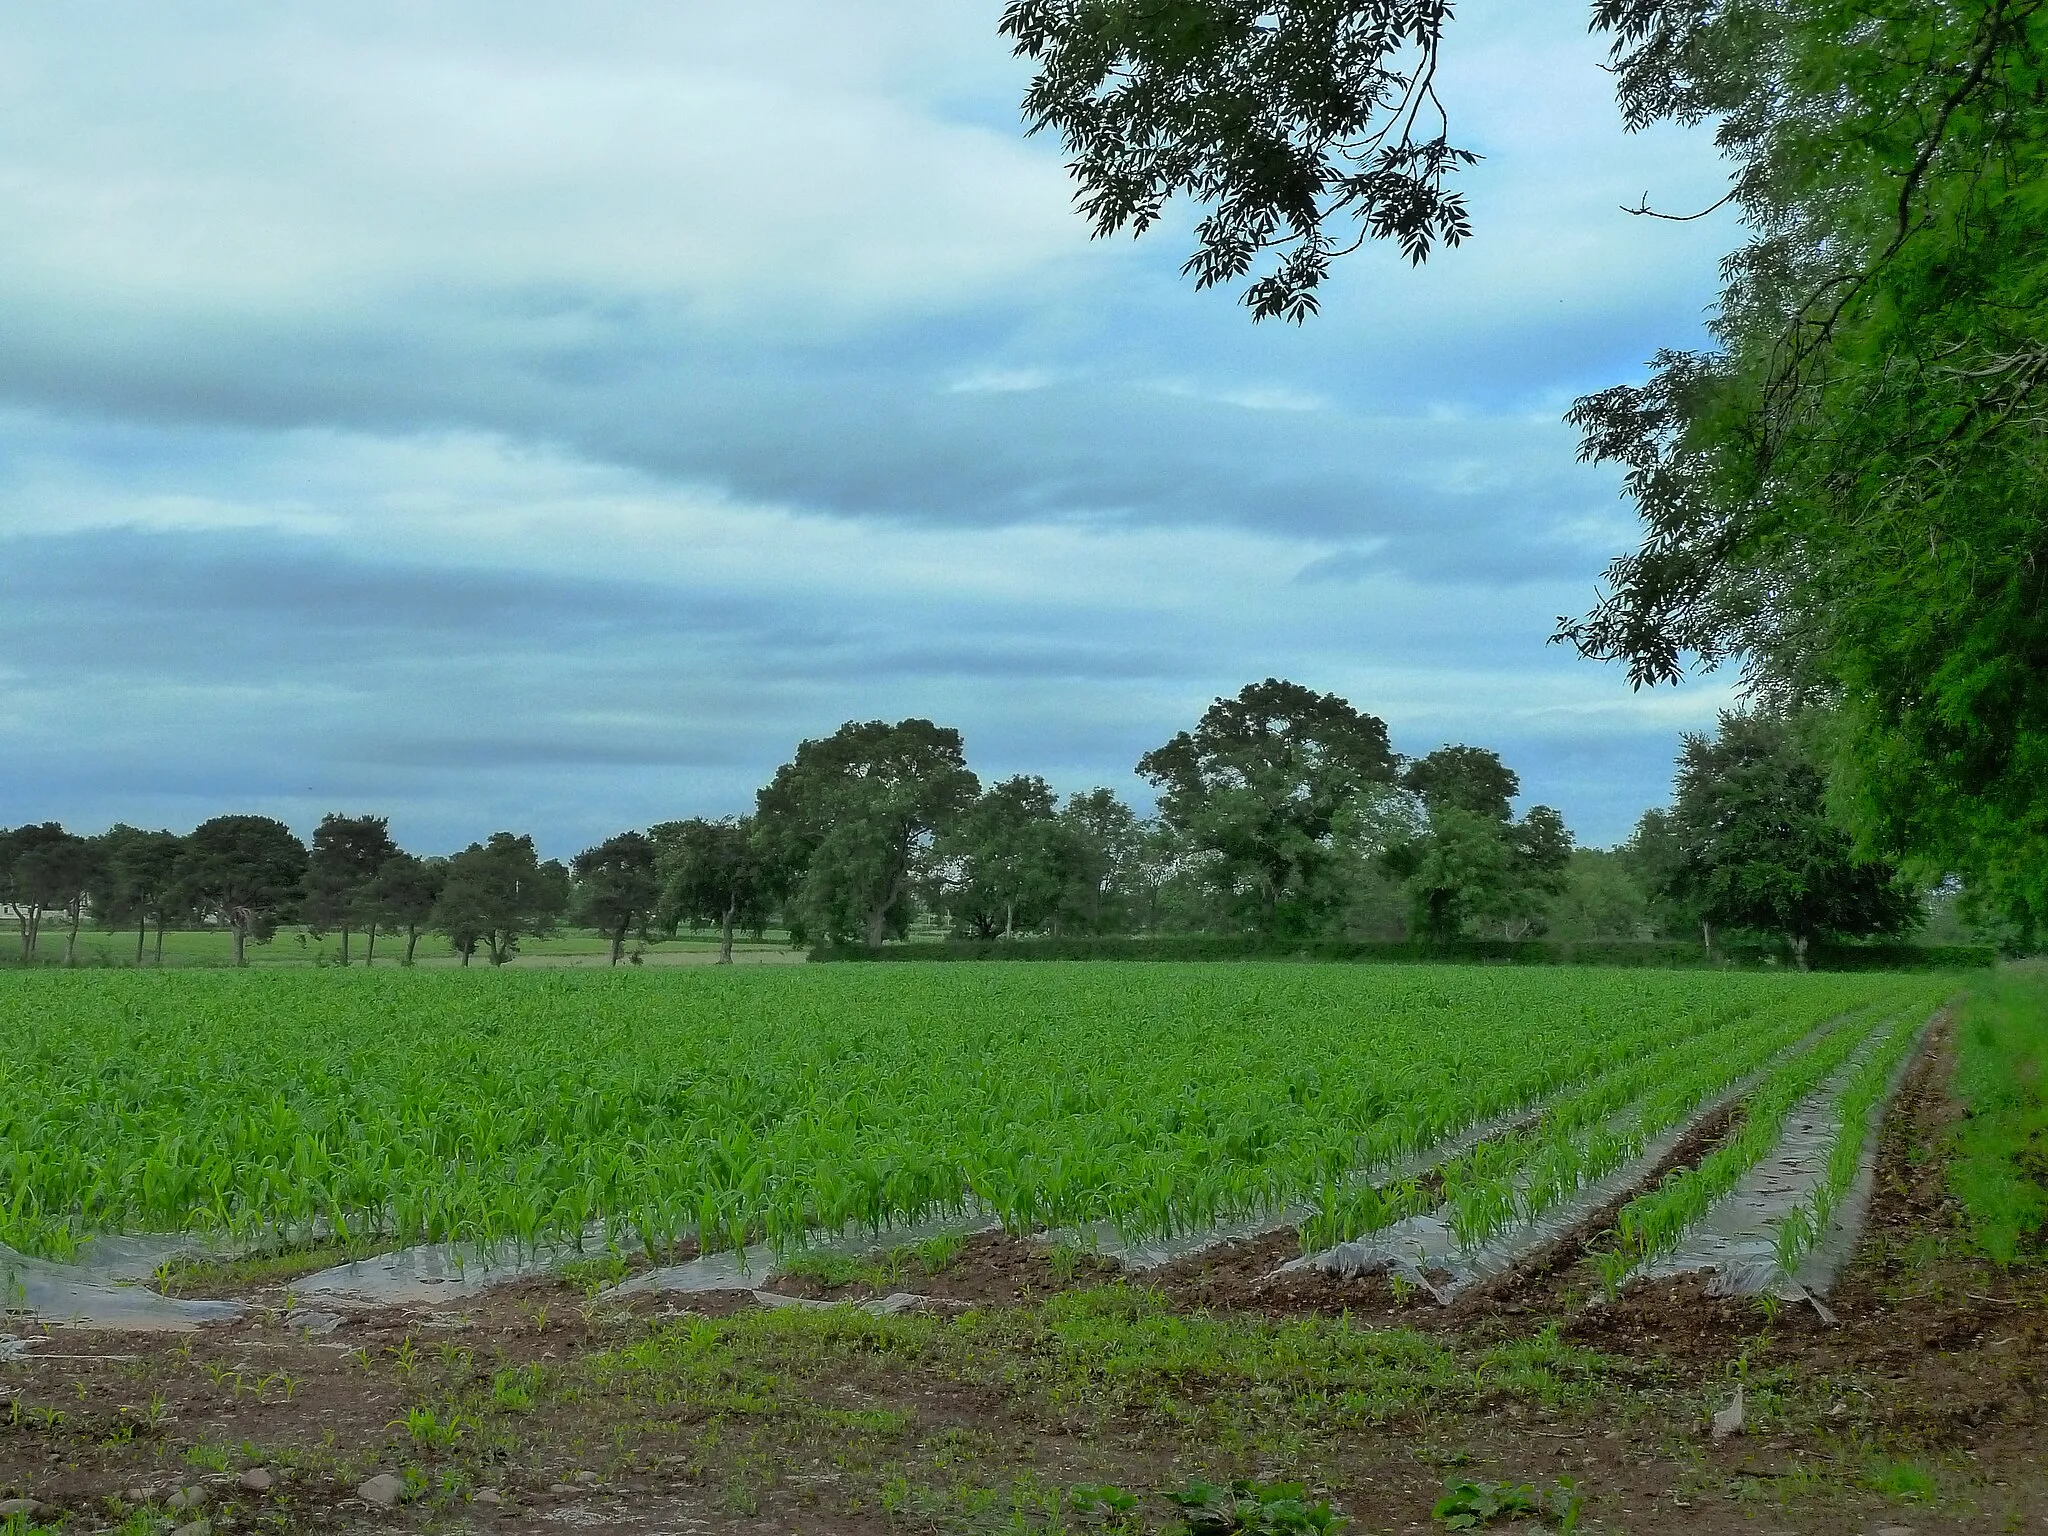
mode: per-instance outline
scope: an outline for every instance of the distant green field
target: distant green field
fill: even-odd
[[[268,943],[250,945],[246,953],[251,967],[334,965],[340,961],[340,937],[332,932],[317,938],[302,928],[284,928]],[[591,930],[563,929],[547,936],[522,938],[514,964],[581,962],[609,963],[609,941]],[[224,929],[173,930],[164,934],[163,957],[165,966],[226,966],[232,963],[232,938]],[[672,939],[628,940],[627,954],[640,953],[645,964],[710,958],[717,951],[717,933],[708,929],[694,933],[686,929]],[[79,935],[78,962],[88,966],[132,966],[135,962],[136,934],[90,929]],[[460,966],[460,960],[442,933],[422,934],[414,955],[420,966]],[[736,938],[736,954],[785,956],[790,952],[786,934],[774,929],[758,945],[748,935]],[[397,969],[405,952],[405,935],[378,935],[373,964]],[[63,956],[64,934],[45,930],[38,953],[45,963],[55,963]],[[350,963],[361,966],[367,949],[363,934],[350,936]],[[144,946],[144,965],[154,965],[156,936],[152,930]],[[489,968],[481,954],[470,964]],[[5,935],[0,933],[0,954],[5,954]]]
[[[0,974],[0,1242],[54,1254],[90,1230],[222,1229],[274,1233],[323,1224],[351,1237],[543,1239],[603,1221],[657,1245],[695,1230],[710,1244],[983,1207],[1014,1229],[1106,1219],[1133,1233],[1174,1232],[1291,1200],[1319,1203],[1326,1228],[1385,1220],[1400,1191],[1357,1204],[1349,1176],[1475,1123],[1547,1100],[1542,1124],[1491,1149],[1460,1186],[1475,1224],[1510,1216],[1524,1169],[1562,1190],[1660,1117],[1683,1116],[1739,1074],[1805,1042],[1821,1022],[1853,1014],[1850,1030],[1927,1005],[1949,984],[1925,977],[1363,966],[991,963],[648,971],[14,970]]]

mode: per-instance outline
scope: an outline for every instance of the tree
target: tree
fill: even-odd
[[[402,964],[413,965],[419,934],[432,923],[446,878],[447,860],[422,859],[401,850],[387,858],[364,892],[364,907],[367,913],[368,939],[366,963],[374,962],[374,946],[379,926],[405,933],[407,942]]]
[[[2048,568],[2048,300],[2038,192],[2048,168],[2048,120],[2037,103],[2048,47],[2048,10],[2012,0],[1883,0],[1852,6],[1602,0],[1628,123],[1717,121],[1750,241],[1729,263],[1711,351],[1659,353],[1649,382],[1588,397],[1573,410],[1589,458],[1619,463],[1644,528],[1641,546],[1610,567],[1607,593],[1592,614],[1558,631],[1587,654],[1624,660],[1639,687],[1739,658],[1753,694],[1774,708],[1814,702],[1836,707],[1831,764],[1865,848],[1904,859],[1931,878],[1955,871],[2028,930],[2048,924]]]
[[[1062,889],[1055,917],[1055,926],[1086,934],[1109,934],[1127,931],[1134,921],[1143,881],[1147,827],[1111,789],[1098,788],[1071,796],[1059,814]]]
[[[887,934],[907,929],[910,893],[935,836],[948,828],[979,791],[979,781],[965,766],[960,734],[920,718],[896,722],[849,722],[828,738],[805,741],[757,797],[756,833],[780,886],[789,892],[792,931],[830,942],[860,941],[877,948]]]
[[[1534,806],[1520,822],[1512,820],[1512,798],[1520,791],[1519,777],[1489,750],[1464,746],[1440,748],[1407,767],[1402,783],[1427,809],[1426,823],[1417,839],[1388,853],[1389,868],[1405,877],[1414,905],[1416,930],[1431,942],[1444,943],[1459,936],[1470,922],[1497,922],[1508,939],[1527,937],[1563,887],[1573,841],[1559,814],[1549,806]]]
[[[1636,885],[1645,893],[1651,926],[1659,936],[1669,938],[1699,932],[1705,947],[1711,949],[1711,927],[1700,914],[1697,904],[1685,894],[1681,873],[1686,855],[1668,809],[1653,809],[1643,812],[1628,842],[1619,851]]]
[[[1857,857],[1850,835],[1827,814],[1827,780],[1792,722],[1772,715],[1726,713],[1716,737],[1688,734],[1679,760],[1672,825],[1683,854],[1677,881],[1710,923],[1776,932],[1786,936],[1802,970],[1808,965],[1808,946],[1814,938],[1898,934],[1916,919],[1919,903],[1890,866]]]
[[[63,847],[72,838],[59,823],[27,824],[0,836],[0,902],[5,904],[18,925],[22,961],[35,958],[43,916],[52,908],[63,904]]]
[[[1646,936],[1654,927],[1648,893],[1639,885],[1625,851],[1610,849],[1575,848],[1565,871],[1563,887],[1545,913],[1546,936],[1566,940],[1633,940]]]
[[[1213,854],[1212,873],[1242,926],[1267,934],[1301,936],[1320,929],[1335,899],[1325,880],[1332,855],[1332,826],[1341,807],[1367,785],[1393,783],[1396,765],[1384,723],[1333,694],[1318,694],[1291,682],[1270,679],[1246,686],[1233,700],[1216,699],[1195,728],[1141,758],[1137,771],[1160,788],[1161,819],[1193,847]]]
[[[245,965],[248,941],[267,942],[279,924],[294,915],[301,901],[307,862],[307,849],[283,823],[257,815],[227,815],[204,822],[187,837],[177,876],[182,899],[197,911],[228,928],[232,936],[234,965]]]
[[[1511,816],[1511,802],[1520,791],[1519,778],[1492,750],[1459,745],[1442,747],[1407,765],[1400,781],[1432,811],[1450,805],[1477,815],[1503,821]]]
[[[615,967],[622,956],[626,935],[637,928],[643,931],[654,914],[660,896],[654,843],[643,833],[628,830],[576,855],[570,866],[574,887],[574,907],[580,921],[604,933],[610,942],[610,963]]]
[[[1438,242],[1454,246],[1470,232],[1464,202],[1444,188],[1447,175],[1476,157],[1451,145],[1433,86],[1438,47],[1452,7],[1440,0],[1102,0],[1010,0],[1000,28],[1040,69],[1023,102],[1030,131],[1058,130],[1081,188],[1076,198],[1100,235],[1149,229],[1176,195],[1208,206],[1196,229],[1198,248],[1183,267],[1202,288],[1243,278],[1262,257],[1272,264],[1244,293],[1255,316],[1302,319],[1317,308],[1316,292],[1334,257],[1370,238],[1393,238],[1416,263]]]
[[[118,823],[97,839],[101,849],[101,881],[92,900],[96,919],[110,927],[134,922],[137,934],[136,965],[143,964],[148,927],[153,921],[156,928],[156,963],[161,964],[166,923],[178,906],[178,871],[184,848],[183,840],[169,831],[150,832]]]
[[[1033,930],[1056,918],[1064,884],[1065,840],[1053,790],[1041,777],[1017,776],[993,785],[964,810],[935,849],[944,867],[942,902],[960,928],[983,940],[1013,934],[1020,924]]]
[[[446,933],[465,967],[481,942],[493,966],[503,966],[516,952],[521,936],[547,933],[566,909],[569,891],[569,872],[557,861],[539,862],[532,837],[500,831],[481,844],[473,844],[447,861],[444,881],[435,909],[434,925]]]
[[[695,819],[659,824],[652,831],[660,893],[657,923],[671,934],[682,921],[716,923],[720,934],[718,964],[732,964],[734,929],[739,926],[758,928],[766,924],[774,888],[756,840],[752,818],[716,820]]]
[[[324,816],[314,834],[309,861],[304,918],[316,936],[329,927],[340,931],[340,964],[349,965],[349,940],[351,929],[377,920],[366,896],[379,871],[398,850],[388,831],[388,819],[374,816],[347,817],[331,814]]]

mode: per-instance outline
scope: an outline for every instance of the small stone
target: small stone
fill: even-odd
[[[203,1488],[188,1486],[172,1494],[165,1502],[165,1507],[172,1511],[196,1510],[204,1506],[208,1496]]]
[[[41,1502],[32,1498],[23,1497],[4,1500],[0,1500],[0,1520],[18,1515],[33,1517],[45,1508]]]
[[[576,1485],[564,1482],[557,1482],[549,1485],[549,1492],[557,1494],[565,1494],[579,1491]]]
[[[259,1467],[245,1469],[237,1479],[238,1486],[245,1490],[259,1493],[268,1491],[274,1486],[275,1478],[267,1469]]]
[[[587,1486],[594,1485],[600,1481],[598,1474],[587,1470],[576,1473],[573,1480],[577,1483]]]
[[[400,1478],[390,1473],[380,1473],[361,1484],[356,1491],[359,1498],[374,1507],[387,1509],[395,1507],[400,1501],[404,1492],[404,1485]]]
[[[1742,1431],[1745,1419],[1744,1390],[1739,1384],[1733,1400],[1726,1408],[1713,1413],[1711,1427],[1711,1439],[1716,1445]]]
[[[212,1536],[212,1524],[208,1520],[200,1519],[175,1528],[171,1536]]]
[[[145,1487],[137,1486],[126,1489],[122,1496],[124,1501],[132,1505],[140,1505],[146,1503],[151,1497],[151,1491]]]
[[[491,1488],[481,1488],[473,1496],[473,1502],[488,1505],[498,1505],[503,1503],[503,1496],[498,1490]]]

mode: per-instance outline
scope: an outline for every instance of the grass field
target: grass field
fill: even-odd
[[[600,1223],[653,1249],[694,1233],[707,1247],[765,1236],[785,1247],[812,1231],[985,1208],[1010,1229],[1108,1220],[1129,1233],[1169,1233],[1296,1200],[1319,1204],[1316,1237],[1334,1239],[1392,1217],[1417,1190],[1354,1185],[1353,1176],[1486,1120],[1550,1101],[1542,1125],[1490,1145],[1455,1176],[1464,1220],[1478,1235],[1513,1218],[1530,1168],[1554,1191],[1693,1106],[1839,1017],[1826,1050],[1930,1000],[1943,984],[1923,978],[1413,968],[1109,965],[794,968],[763,974],[99,971],[0,975],[11,1048],[0,1064],[0,1241],[57,1256],[88,1231],[210,1229],[252,1237],[324,1230],[351,1239],[552,1239]]]
[[[317,936],[300,927],[286,927],[268,942],[249,944],[246,957],[251,968],[298,968],[339,965],[341,939],[333,932]],[[594,931],[564,927],[548,935],[523,937],[511,966],[609,965],[609,940]],[[168,930],[163,937],[163,967],[229,967],[233,957],[231,934],[221,929]],[[627,955],[639,954],[642,964],[707,963],[715,958],[719,942],[715,931],[682,929],[675,937],[628,941]],[[88,968],[133,967],[136,953],[135,933],[87,929],[79,936],[77,963]],[[738,936],[734,950],[739,961],[800,959],[780,930],[772,930],[758,943],[749,936]],[[422,933],[414,955],[418,968],[457,968],[462,964],[443,934]],[[403,933],[378,935],[371,964],[380,969],[400,969],[406,942]],[[64,950],[63,932],[44,932],[39,952],[44,964],[57,964]],[[353,966],[365,965],[366,941],[360,933],[351,935],[350,958]],[[144,967],[154,967],[156,936],[152,930],[144,946]],[[472,968],[488,963],[480,958],[472,960]]]

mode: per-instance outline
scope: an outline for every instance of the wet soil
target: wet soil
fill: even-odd
[[[1429,1511],[1448,1480],[1577,1485],[1587,1501],[1581,1530],[1835,1535],[2048,1530],[2048,1274],[1997,1271],[1960,1251],[1940,1150],[1951,1121],[1949,1030],[1937,1025],[1882,1128],[1871,1224],[1831,1302],[1836,1327],[1803,1305],[1709,1298],[1699,1277],[1639,1288],[1602,1305],[1587,1254],[1613,1222],[1619,1199],[1510,1272],[1444,1307],[1381,1276],[1344,1281],[1309,1270],[1270,1279],[1300,1248],[1292,1231],[1223,1246],[1142,1276],[1120,1277],[1109,1261],[1003,1233],[976,1234],[930,1272],[905,1264],[861,1285],[790,1275],[768,1282],[780,1295],[828,1302],[903,1290],[934,1298],[929,1329],[970,1330],[978,1366],[966,1375],[905,1352],[890,1324],[812,1339],[797,1313],[772,1374],[741,1350],[649,1397],[616,1373],[652,1341],[706,1339],[762,1310],[751,1291],[604,1299],[605,1273],[526,1279],[444,1308],[351,1308],[331,1335],[314,1337],[286,1321],[289,1274],[242,1276],[247,1319],[175,1336],[12,1327],[30,1353],[0,1366],[0,1497],[41,1500],[39,1520],[77,1531],[188,1525],[196,1511],[167,1508],[176,1491],[197,1488],[212,1531],[557,1527],[619,1531],[936,1532],[1045,1528],[1068,1482],[1111,1482],[1143,1493],[1201,1475],[1297,1476],[1333,1498],[1362,1531],[1442,1530]],[[1061,1345],[1046,1300],[1129,1283],[1174,1315],[1239,1323],[1275,1349],[1272,1377],[1227,1390],[1192,1383],[1164,1402],[1108,1394],[1091,1404],[1035,1386]],[[1512,1379],[1353,1423],[1335,1405],[1288,1407],[1285,1329],[1332,1321],[1428,1338],[1473,1363],[1550,1338],[1585,1350],[1600,1385],[1589,1400],[1557,1401]],[[1700,1159],[1740,1122],[1735,1109],[1695,1128],[1646,1182]],[[385,1470],[414,1478],[404,1503],[383,1510],[356,1492]],[[1741,1382],[1750,1421],[1723,1444],[1705,1431]],[[1167,1531],[1170,1510],[1154,1495],[1133,1530]],[[1103,1334],[1104,1381],[1122,1344]],[[238,1480],[253,1468],[274,1479],[261,1491]]]

